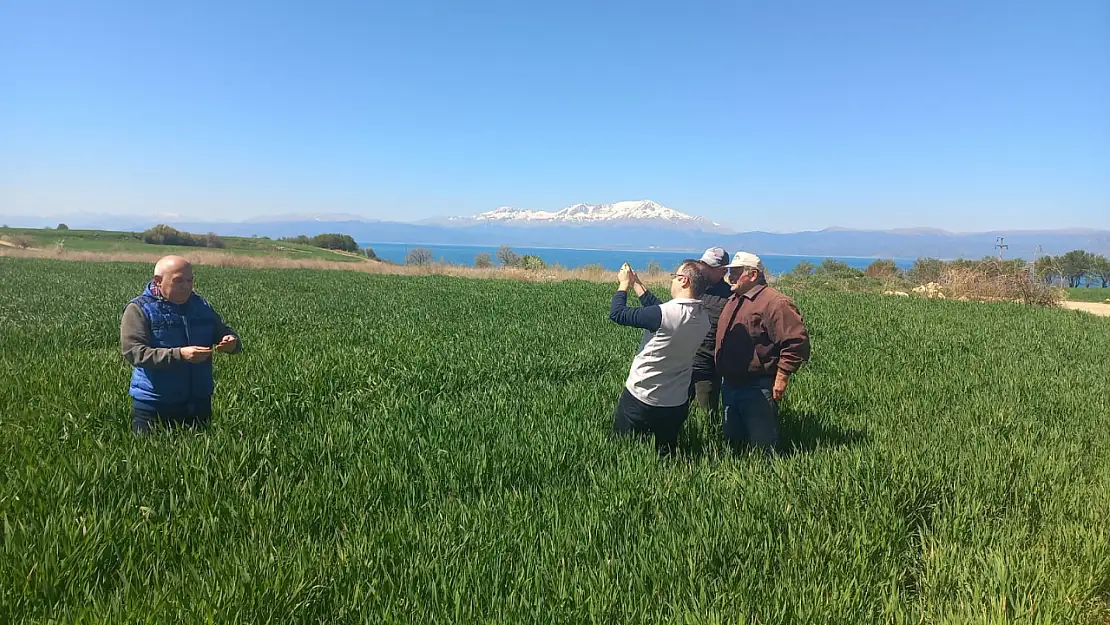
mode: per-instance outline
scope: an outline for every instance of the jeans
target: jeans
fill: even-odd
[[[742,385],[733,385],[725,382],[722,387],[722,399],[724,410],[722,429],[725,441],[737,447],[748,446],[758,447],[768,454],[778,446],[780,429],[778,404],[773,398],[774,377],[761,377]]]
[[[646,404],[635,398],[626,388],[619,399],[614,414],[613,430],[615,434],[622,435],[636,434],[641,435],[653,434],[657,450],[661,456],[669,456],[676,450],[678,436],[687,417],[689,403],[673,407],[659,407]]]
[[[706,374],[695,372],[692,379],[689,392],[689,398],[695,402],[701,410],[713,417],[717,417],[720,412],[721,380],[713,373]]]
[[[132,433],[140,435],[150,434],[156,425],[162,425],[167,428],[184,427],[202,429],[207,426],[211,418],[211,397],[196,400],[188,403],[174,404],[157,404],[133,401],[132,412]]]

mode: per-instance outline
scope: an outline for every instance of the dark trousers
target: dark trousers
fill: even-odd
[[[726,442],[738,447],[749,445],[761,448],[765,453],[773,452],[778,445],[778,403],[774,398],[775,377],[759,377],[744,384],[736,385],[725,383],[720,390],[720,398],[725,406],[725,411],[722,427]]]
[[[774,377],[760,377],[740,385],[735,385],[725,382],[722,388],[723,416],[722,430],[725,440],[734,446],[756,446],[768,454],[778,446],[780,429],[778,404],[773,398]]]
[[[614,414],[613,432],[620,435],[654,435],[657,451],[662,455],[670,455],[675,452],[679,434],[688,414],[689,403],[673,407],[663,407],[651,406],[640,401],[625,388],[619,399]]]
[[[174,404],[162,403],[147,403],[133,400],[132,413],[132,432],[141,435],[149,434],[156,426],[160,425],[170,429],[180,427],[202,429],[207,426],[211,418],[211,397],[187,403]]]
[[[701,372],[695,371],[692,377],[689,393],[689,398],[704,412],[713,417],[717,417],[720,412],[721,380],[714,372]]]

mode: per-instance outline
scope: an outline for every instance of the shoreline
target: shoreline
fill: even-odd
[[[604,252],[611,253],[623,252],[648,254],[653,253],[684,254],[700,256],[705,250],[696,251],[687,249],[666,249],[662,248],[650,249],[628,248],[587,248],[521,245],[517,246],[507,245],[512,249],[566,251]],[[873,260],[882,260],[903,261],[911,263],[918,258],[886,256],[837,255],[804,254],[760,253],[760,258],[793,258]],[[456,243],[415,243],[380,241],[356,241],[360,247],[368,247],[372,248],[377,245],[403,246],[409,248],[424,247],[431,248],[434,252],[435,247],[446,247],[476,249],[497,249],[502,246],[494,245],[462,244]],[[939,259],[947,262],[954,259]]]

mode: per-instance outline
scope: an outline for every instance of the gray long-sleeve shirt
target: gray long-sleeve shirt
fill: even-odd
[[[124,358],[131,366],[143,368],[159,368],[183,361],[180,348],[156,348],[151,346],[152,338],[150,322],[136,303],[130,303],[125,309],[121,322],[120,335],[121,352]],[[233,335],[239,340],[238,334],[217,315],[217,336]],[[236,353],[242,349],[242,343],[240,339],[236,346]]]

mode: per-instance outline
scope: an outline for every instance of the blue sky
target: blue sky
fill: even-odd
[[[997,228],[1110,227],[1110,3],[1104,0],[892,2],[888,1],[564,2],[190,2],[180,3],[8,0],[0,8],[0,215],[85,212],[127,214],[177,213],[200,219],[237,219],[272,213],[344,212],[384,219],[411,220],[442,214],[471,214],[504,205],[553,210],[573,203],[649,199],[743,229],[790,231],[836,226],[871,228],[929,226],[965,231]]]

